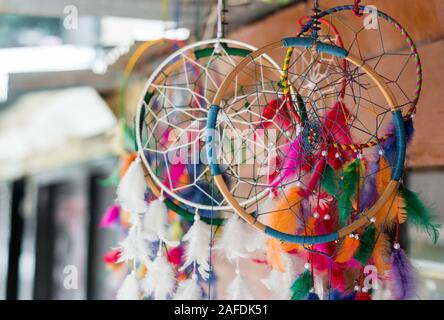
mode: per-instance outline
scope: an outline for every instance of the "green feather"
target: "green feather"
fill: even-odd
[[[337,198],[337,197],[336,188],[337,190],[336,181],[335,172],[333,168],[327,164],[324,171],[321,182],[321,186],[331,195]]]
[[[355,255],[355,259],[361,263],[361,264],[365,265],[368,261],[373,252],[375,241],[376,230],[373,224],[372,223],[362,236],[360,241],[360,245],[359,249]]]
[[[291,287],[292,296],[291,300],[304,300],[308,295],[313,286],[311,274],[309,270],[306,270],[296,279]]]
[[[308,118],[307,110],[306,109],[305,104],[302,98],[298,93],[296,97],[297,99],[298,109],[302,124],[305,124]]]
[[[357,169],[358,162],[359,161],[355,160],[346,165],[343,169],[342,177],[339,182],[339,190],[340,194],[339,197],[339,201],[340,221],[342,225],[346,224],[351,212],[352,206],[352,202],[357,192],[357,182],[358,178]]]
[[[405,188],[406,187],[401,187],[400,191],[403,198],[405,202],[408,220],[418,228],[428,233],[431,237],[435,245],[439,237],[439,230],[442,226],[440,224],[436,224],[433,220],[435,219],[429,208],[427,208],[421,200],[418,194]]]

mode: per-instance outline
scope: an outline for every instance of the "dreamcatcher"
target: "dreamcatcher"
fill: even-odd
[[[268,262],[275,269],[285,272],[286,266],[281,255],[289,253],[298,255],[307,261],[306,269],[292,285],[293,299],[320,298],[313,292],[315,275],[327,281],[329,298],[353,297],[357,299],[370,299],[371,285],[365,282],[364,266],[374,265],[380,277],[391,279],[393,297],[397,299],[413,299],[411,266],[399,244],[399,226],[407,219],[430,234],[436,242],[439,228],[417,196],[402,184],[405,150],[413,132],[412,119],[421,88],[421,70],[420,61],[412,40],[401,26],[386,14],[378,12],[377,16],[399,31],[410,47],[410,53],[398,55],[408,57],[398,73],[402,74],[411,60],[418,77],[413,82],[412,95],[398,81],[386,75],[380,75],[376,70],[382,58],[390,54],[384,50],[364,60],[341,46],[344,36],[328,14],[349,10],[358,15],[360,10],[371,13],[373,9],[356,6],[338,7],[319,13],[316,0],[314,14],[303,27],[300,37],[287,38],[259,49],[241,62],[225,80],[213,101],[208,120],[208,156],[213,176],[218,188],[239,216],[272,238],[267,240]],[[262,66],[260,58],[264,53],[274,57],[281,56],[284,61],[280,78],[266,66]],[[240,157],[223,143],[227,135],[234,136],[242,153]],[[224,176],[229,175],[235,180],[234,187]],[[233,78],[243,74],[241,81],[233,82]],[[394,94],[393,87],[397,87],[402,94]],[[402,96],[404,102],[397,102],[396,96]],[[247,197],[250,201],[249,206],[243,203]],[[242,92],[233,97],[232,92]],[[353,43],[358,43],[357,34]],[[394,241],[393,250],[389,244]],[[259,132],[265,127],[267,132]]]
[[[381,12],[356,4],[320,11],[316,0],[313,16],[300,18],[300,33],[257,50],[246,44],[223,39],[223,2],[219,1],[218,38],[193,44],[178,50],[163,62],[150,77],[140,100],[136,125],[138,154],[119,185],[118,199],[122,207],[131,214],[131,226],[127,238],[121,243],[119,261],[128,262],[133,268],[118,293],[118,298],[197,299],[203,296],[202,281],[208,281],[207,297],[211,299],[211,284],[214,279],[211,269],[212,249],[217,250],[235,264],[236,276],[228,287],[227,299],[253,299],[240,272],[239,261],[263,250],[264,258],[259,259],[272,267],[269,276],[261,281],[278,299],[370,299],[375,286],[367,281],[365,267],[373,264],[381,283],[393,285],[392,294],[395,299],[413,298],[411,265],[399,245],[399,225],[408,220],[438,238],[438,228],[416,194],[408,190],[402,183],[406,147],[413,133],[412,120],[421,89],[421,64],[415,47],[407,32],[393,19]],[[369,30],[364,26],[361,12],[374,15],[379,27],[376,31],[383,46],[368,53],[361,46]],[[383,28],[389,28],[408,44],[410,50],[406,54],[398,47],[386,48]],[[392,58],[406,61],[387,70],[381,62]],[[205,140],[208,156],[201,160]],[[282,69],[270,57],[283,60]],[[304,270],[298,270],[297,261],[302,261]],[[343,18],[348,12],[357,18]]]

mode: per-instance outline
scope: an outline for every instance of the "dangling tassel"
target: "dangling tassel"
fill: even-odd
[[[199,300],[202,296],[202,290],[198,283],[197,279],[197,275],[193,274],[191,279],[188,279],[180,282],[176,293],[174,296],[173,300]]]
[[[335,262],[338,263],[345,263],[349,261],[353,258],[357,251],[360,245],[359,235],[351,234],[349,236],[345,237],[345,238],[335,258]]]
[[[203,279],[207,280],[209,277],[210,268],[209,261],[210,255],[211,235],[210,237],[212,231],[210,226],[203,222],[198,214],[195,214],[193,224],[183,238],[183,241],[187,243],[185,255],[185,262],[179,270],[181,271],[185,270],[189,266],[195,263],[199,265],[197,270]]]
[[[396,300],[408,300],[414,298],[415,294],[416,286],[416,275],[415,269],[406,255],[403,249],[399,248],[399,244],[395,244],[395,248],[392,253],[391,260],[390,283],[392,298]]]
[[[253,300],[254,298],[253,296],[246,286],[246,285],[243,279],[240,274],[240,271],[237,267],[236,271],[236,275],[234,279],[229,285],[227,289],[227,300]]]
[[[101,219],[99,226],[101,228],[109,228],[113,225],[118,223],[120,214],[120,206],[118,205],[113,205],[109,207],[108,207],[105,212]]]
[[[138,282],[136,278],[135,271],[133,271],[128,275],[126,276],[120,288],[117,293],[117,297],[116,295],[117,300],[139,300],[140,297],[139,286]]]
[[[313,286],[311,272],[307,269],[297,278],[291,287],[292,295],[291,299],[294,300],[303,300],[307,298]]]
[[[148,209],[144,215],[143,222],[143,233],[145,238],[150,241],[155,241],[160,240],[164,242],[168,245],[174,247],[180,244],[178,241],[171,241],[167,239],[168,235],[168,210],[165,204],[162,196],[155,200],[150,203]]]
[[[355,259],[361,263],[362,265],[366,265],[373,252],[375,242],[375,238],[376,230],[373,224],[371,224],[362,236],[361,238],[361,242],[360,247],[355,256]]]
[[[158,254],[155,260],[148,264],[148,270],[147,275],[143,284],[143,288],[146,296],[152,296],[154,300],[165,300],[173,293],[175,285],[175,273],[171,266],[159,248]]]
[[[434,218],[429,209],[424,205],[420,199],[418,194],[409,190],[405,187],[401,187],[400,191],[403,198],[405,202],[406,209],[409,221],[413,224],[418,228],[428,233],[435,245],[439,237],[439,230],[441,227],[441,225],[433,223]]]
[[[268,215],[268,220],[267,222],[270,227],[285,233],[295,234],[299,226],[298,216],[302,199],[300,195],[300,188],[296,187],[291,187],[286,195],[283,197],[275,211]],[[274,238],[267,238],[267,260],[270,265],[282,272],[285,270],[285,266],[281,256],[282,253],[291,251],[300,247],[300,245],[298,244],[282,242]]]
[[[145,177],[140,158],[136,158],[131,164],[125,174],[122,178],[117,189],[117,200],[120,204],[123,210],[127,211],[134,214],[139,214],[144,213],[147,209],[147,204],[145,201],[145,194],[146,186]]]
[[[133,262],[137,260],[141,261],[146,263],[151,250],[150,246],[145,242],[143,238],[138,235],[138,231],[136,226],[132,226],[129,230],[127,237],[123,241],[119,243],[117,250],[119,250],[120,254],[119,258],[117,262],[120,263],[124,262],[127,263],[131,260]]]
[[[357,189],[357,183],[359,183],[358,171],[357,170],[358,161],[355,160],[344,167],[341,179],[340,178],[339,186],[340,194],[339,199],[339,203],[340,219],[341,225],[346,225],[351,213],[353,200],[356,195]]]

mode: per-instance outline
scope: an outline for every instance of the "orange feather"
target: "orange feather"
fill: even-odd
[[[396,191],[375,215],[376,220],[375,224],[378,228],[383,226],[388,229],[392,227],[397,220],[400,223],[404,223],[407,217],[404,207],[405,207],[404,201],[400,195]],[[376,185],[378,193],[381,194],[383,193],[388,184],[391,179],[391,169],[387,161],[382,157],[380,158],[379,167],[380,171],[378,173],[376,177]]]
[[[276,210],[269,214],[267,222],[269,226],[279,231],[286,233],[295,234],[299,227],[298,212],[299,214],[300,204],[302,199],[300,195],[299,196],[300,191],[298,187],[291,187],[285,196],[280,200]],[[282,253],[292,251],[301,247],[298,244],[283,242],[274,238],[267,238],[267,261],[272,267],[282,272],[285,272],[285,264],[281,256]]]
[[[360,240],[356,239],[357,238],[347,236],[342,243],[341,247],[337,254],[336,253],[335,262],[340,263],[345,263],[351,260],[354,256],[358,249],[360,245]]]
[[[382,232],[377,238],[373,251],[372,256],[373,262],[377,269],[379,275],[385,275],[390,269],[390,242],[386,234]]]

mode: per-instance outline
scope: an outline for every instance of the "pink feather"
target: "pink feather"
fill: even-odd
[[[119,219],[120,215],[120,206],[118,205],[113,205],[109,207],[108,207],[104,214],[103,215],[99,224],[100,229],[101,228],[108,228],[117,223]]]

